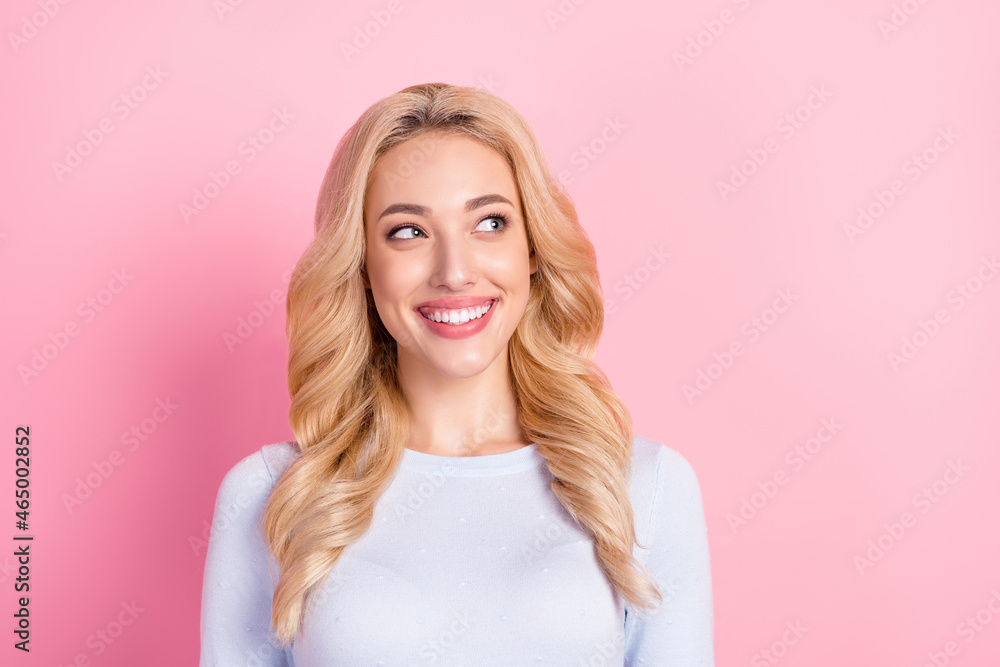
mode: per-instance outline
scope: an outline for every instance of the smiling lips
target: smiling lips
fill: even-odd
[[[455,326],[479,319],[492,310],[493,305],[497,299],[490,297],[459,297],[461,298],[439,299],[426,302],[416,309],[425,319],[438,323],[443,323]]]

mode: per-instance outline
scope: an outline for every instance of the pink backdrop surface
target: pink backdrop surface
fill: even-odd
[[[4,664],[196,665],[205,539],[219,482],[234,462],[269,443],[291,439],[285,378],[284,297],[289,271],[308,242],[319,183],[338,139],[368,105],[411,84],[437,81],[488,88],[513,104],[534,128],[597,250],[608,309],[598,360],[633,413],[637,434],[668,444],[690,460],[702,484],[712,557],[717,665],[996,665],[1000,651],[998,392],[1000,304],[998,205],[1000,5],[990,2],[703,0],[678,3],[385,1],[340,3],[239,1],[145,2],[14,0],[4,3],[0,273],[2,277],[4,462],[0,570]],[[30,654],[14,649],[15,535],[31,534]],[[15,528],[14,427],[31,425],[31,505],[28,531]]]

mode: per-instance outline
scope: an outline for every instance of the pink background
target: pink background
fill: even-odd
[[[288,272],[308,242],[318,187],[337,140],[368,105],[411,84],[438,81],[491,89],[516,107],[534,128],[597,248],[609,312],[598,359],[633,413],[637,434],[666,443],[689,458],[701,480],[711,545],[718,665],[926,664],[993,665],[1000,650],[1000,563],[998,459],[1000,283],[987,261],[1000,255],[996,177],[1000,6],[990,2],[703,0],[679,3],[589,2],[242,2],[220,15],[221,2],[71,2],[19,0],[4,3],[2,206],[0,241],[3,311],[4,544],[13,545],[14,426],[32,427],[32,652],[12,649],[13,546],[0,549],[3,664],[69,665],[80,655],[101,666],[196,665],[205,532],[223,473],[262,445],[288,439],[283,298]],[[188,221],[181,212],[230,160],[240,170]],[[139,614],[109,646],[96,639],[134,600]],[[65,505],[80,483],[111,464],[111,474],[76,505]],[[375,37],[349,58],[341,50],[367,25]],[[78,165],[59,175],[53,165],[82,143]],[[36,353],[49,356],[38,374],[21,375]],[[275,107],[294,117],[268,135]],[[852,231],[861,206],[878,216]],[[250,160],[249,135],[269,141]],[[818,434],[808,461],[794,454]],[[723,198],[718,183],[733,178],[735,191]],[[703,371],[701,395],[685,396]],[[144,440],[121,440],[135,426]]]

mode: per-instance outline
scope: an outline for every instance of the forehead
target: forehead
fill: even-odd
[[[500,193],[517,202],[517,186],[509,165],[503,156],[477,139],[466,135],[437,132],[429,132],[398,144],[384,154],[377,163],[369,183],[366,200],[368,210],[394,203],[411,203],[447,207],[463,205],[468,198],[490,193]]]

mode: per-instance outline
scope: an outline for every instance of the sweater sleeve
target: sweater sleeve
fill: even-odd
[[[652,665],[659,667],[713,667],[713,613],[710,566],[707,532],[699,483],[692,467],[678,452],[659,444],[655,460],[655,473],[647,535],[644,565],[657,583],[663,599],[658,607],[626,614],[625,667]]]
[[[264,667],[290,667],[289,651],[282,650],[274,639],[270,624],[273,585],[269,566],[273,569],[275,582],[277,578],[277,571],[266,545],[260,526],[264,508],[275,482],[261,450],[241,460],[224,477],[217,496],[207,552],[202,595],[200,667],[242,667],[249,665]]]

